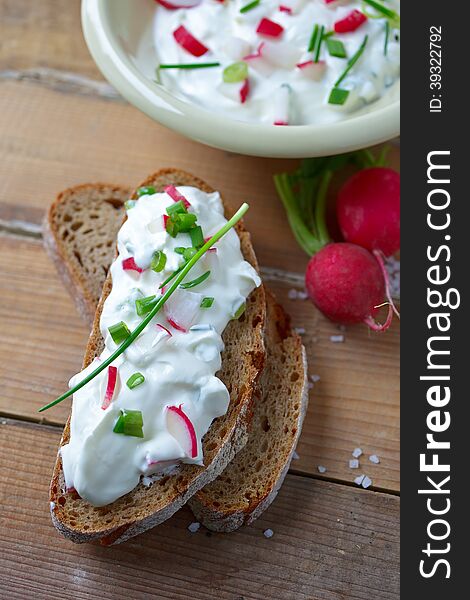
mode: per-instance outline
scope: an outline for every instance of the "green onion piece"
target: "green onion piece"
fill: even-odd
[[[179,225],[178,214],[176,214],[167,219],[165,227],[168,234],[172,237],[176,237],[176,235],[180,232],[179,227]]]
[[[384,16],[395,21],[395,20],[399,19],[399,15],[393,10],[385,6],[380,2],[376,0],[363,0],[363,3],[368,5],[372,7]]]
[[[349,91],[338,87],[334,87],[331,91],[328,99],[328,103],[336,105],[343,105],[346,101],[349,95]]]
[[[183,255],[184,259],[187,261],[189,261],[197,252],[197,248],[193,247],[189,247],[191,248],[185,248]],[[194,230],[191,230],[190,233],[191,235],[191,232]]]
[[[174,252],[178,254],[183,255],[186,249],[185,247],[175,247]]]
[[[150,312],[155,305],[156,301],[156,295],[152,295],[147,297],[136,299],[135,304],[137,315],[143,316]]]
[[[349,60],[346,68],[334,84],[334,88],[337,88],[340,84],[346,77],[352,68],[360,58],[367,44],[368,39],[368,35],[366,35],[363,41],[360,46],[356,52]]]
[[[127,211],[131,209],[135,206],[136,202],[135,200],[126,200],[124,204],[125,208]]]
[[[318,62],[319,60],[322,42],[323,42],[323,38],[325,27],[322,25],[320,29],[320,33],[319,33],[317,45],[314,56],[314,62]]]
[[[191,229],[189,233],[191,240],[192,245],[195,249],[196,248],[200,246],[204,243],[204,238],[201,226],[197,226],[192,229]]]
[[[157,71],[160,69],[199,69],[216,67],[220,66],[220,62],[210,62],[208,63],[195,63],[165,64],[161,64],[157,67]]]
[[[201,300],[200,308],[204,308],[204,309],[212,307],[212,306],[214,302],[214,298],[212,297],[204,297],[202,301]]]
[[[130,376],[126,383],[129,389],[133,389],[138,386],[142,384],[145,380],[145,378],[140,372],[136,372]]]
[[[344,44],[339,40],[327,38],[326,42],[328,51],[331,56],[341,58],[346,58],[347,56],[346,50]]]
[[[248,76],[248,67],[246,63],[242,61],[236,62],[226,67],[223,72],[223,81],[226,83],[237,83],[245,80]]]
[[[158,250],[153,254],[152,259],[150,265],[151,270],[155,272],[161,272],[165,268],[167,260],[166,254],[162,251]]]
[[[240,13],[245,13],[255,8],[260,4],[261,0],[253,0],[253,1],[246,5],[241,8],[240,9]]]
[[[384,50],[384,56],[387,56],[388,52],[388,47],[390,32],[390,24],[388,20],[385,23],[385,31]]]
[[[312,52],[315,48],[317,43],[317,39],[319,31],[319,25],[315,23],[309,43],[308,48],[308,52]]]
[[[232,318],[232,320],[238,320],[245,311],[246,309],[246,304],[247,303],[243,302],[234,314]]]
[[[142,412],[137,410],[127,410],[125,409],[120,411],[120,415],[113,429],[113,432],[130,436],[142,438],[144,437],[143,430],[143,423]]]
[[[176,216],[178,221],[178,228],[179,232],[183,233],[187,233],[194,227],[197,220],[197,216],[193,213],[179,214],[173,216]]]
[[[231,229],[237,224],[250,207],[247,203],[243,203],[239,209],[227,223],[212,236],[197,252],[190,261],[178,269],[168,280],[175,278],[175,280],[159,299],[152,310],[131,333],[123,343],[107,358],[101,361],[98,366],[78,383],[56,399],[40,408],[38,412],[42,412],[58,404],[74,394],[80,389],[86,385],[116,360],[133,342],[147,326],[164,305],[177,288],[189,272],[204,254]],[[166,283],[160,285],[160,287],[165,287]]]
[[[144,195],[152,195],[156,193],[155,187],[151,186],[144,186],[137,189],[137,196],[140,197]]]
[[[186,289],[192,288],[198,285],[207,279],[210,275],[210,270],[209,270],[199,277],[193,280],[186,283],[181,284],[179,288]]]
[[[121,322],[111,325],[108,330],[114,342],[118,345],[127,340],[131,333],[125,322],[121,321]]]
[[[166,211],[169,216],[176,214],[182,214],[187,213],[187,209],[181,200],[179,200],[166,208]]]

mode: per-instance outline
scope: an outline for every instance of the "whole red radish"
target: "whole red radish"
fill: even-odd
[[[358,172],[345,182],[339,192],[337,204],[337,215],[340,228],[345,240],[352,243],[357,244],[372,251],[380,249],[387,257],[396,252],[400,247],[400,175],[392,169],[381,167],[372,167]]]
[[[306,288],[310,297],[319,310],[332,321],[343,324],[351,324],[364,322],[374,329],[381,330],[383,326],[379,326],[374,322],[374,317],[378,311],[377,306],[383,303],[385,295],[385,288],[384,277],[378,262],[374,256],[367,250],[357,245],[349,243],[332,243],[327,245],[314,255],[309,261],[306,272]]]

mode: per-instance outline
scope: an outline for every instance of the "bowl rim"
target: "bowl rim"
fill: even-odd
[[[85,39],[90,52],[102,74],[120,93],[127,100],[154,120],[186,136],[211,146],[238,153],[259,156],[283,158],[296,158],[343,153],[374,145],[397,137],[400,132],[400,102],[399,98],[382,107],[354,117],[328,124],[314,124],[283,127],[232,120],[176,97],[170,92],[143,74],[127,56],[111,28],[107,13],[110,7],[110,0],[82,0],[82,25]]]

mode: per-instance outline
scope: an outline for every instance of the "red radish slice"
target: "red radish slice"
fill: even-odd
[[[300,71],[302,75],[306,77],[315,81],[321,80],[324,75],[326,68],[326,61],[321,61],[315,62],[310,60],[302,63],[297,64],[297,67]]]
[[[288,14],[292,14],[292,8],[288,6],[282,5],[279,6],[279,11],[282,12],[284,12]]]
[[[245,103],[246,100],[249,94],[250,89],[250,85],[248,77],[244,82],[242,87],[240,91],[240,100],[242,104]]]
[[[179,192],[178,191],[175,186],[171,185],[164,187],[164,190],[171,198],[175,202],[181,201],[184,205],[187,208],[191,207],[191,205],[187,199]]]
[[[167,427],[169,432],[179,443],[187,456],[191,458],[196,458],[198,454],[196,433],[193,423],[179,405],[179,407],[175,406],[169,406],[167,416]]]
[[[198,6],[202,0],[156,0],[157,3],[170,10],[183,9],[181,8],[188,9]]]
[[[352,32],[359,28],[361,25],[367,21],[366,15],[359,11],[355,9],[344,18],[334,23],[334,31],[337,33],[345,33]]]
[[[249,82],[247,78],[243,82],[231,83],[221,82],[217,87],[218,91],[225,96],[231,100],[242,104],[246,101],[249,91]]]
[[[258,25],[256,32],[260,35],[272,38],[278,38],[283,34],[284,28],[279,24],[267,18],[263,18]]]
[[[170,325],[175,329],[179,331],[186,332],[192,325],[200,311],[200,304],[203,298],[202,294],[191,292],[187,290],[177,289],[164,305],[164,309],[165,315]]]
[[[172,337],[172,333],[165,327],[162,325],[157,323],[157,327],[163,330],[168,336]]]
[[[267,41],[263,43],[259,50],[260,55],[273,65],[287,69],[292,69],[297,65],[301,57],[302,51],[289,43],[285,42],[275,42]]]
[[[167,220],[168,222],[169,216],[165,214],[162,215],[163,219],[163,225],[165,230],[166,230]]]
[[[289,125],[289,114],[290,100],[291,90],[289,85],[283,83],[276,91],[274,95],[273,101],[274,107],[274,118],[273,125]]]
[[[142,274],[143,270],[135,263],[134,257],[130,257],[122,261],[122,266],[123,270],[132,270]]]
[[[242,59],[249,65],[249,67],[254,69],[262,75],[267,76],[271,75],[274,69],[271,63],[270,63],[264,58],[262,54],[265,43],[264,41],[259,47],[257,52],[246,56]]]
[[[182,25],[173,32],[173,36],[177,43],[188,52],[194,56],[199,57],[207,53],[209,49],[205,45],[200,42],[186,29],[184,25]]]
[[[107,385],[103,402],[101,407],[104,411],[109,407],[112,401],[115,390],[116,389],[118,368],[109,365],[108,370],[108,376]]]

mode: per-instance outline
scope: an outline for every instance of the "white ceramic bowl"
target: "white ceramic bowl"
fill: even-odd
[[[282,127],[236,121],[213,113],[176,97],[154,81],[157,59],[152,34],[152,20],[157,6],[154,0],[82,0],[82,21],[85,38],[93,58],[105,77],[126,99],[156,121],[188,137],[218,148],[239,153],[267,157],[310,157],[342,153],[373,145],[395,137],[399,135],[399,83],[393,86],[383,98],[350,115],[341,121],[326,125],[309,125]]]

